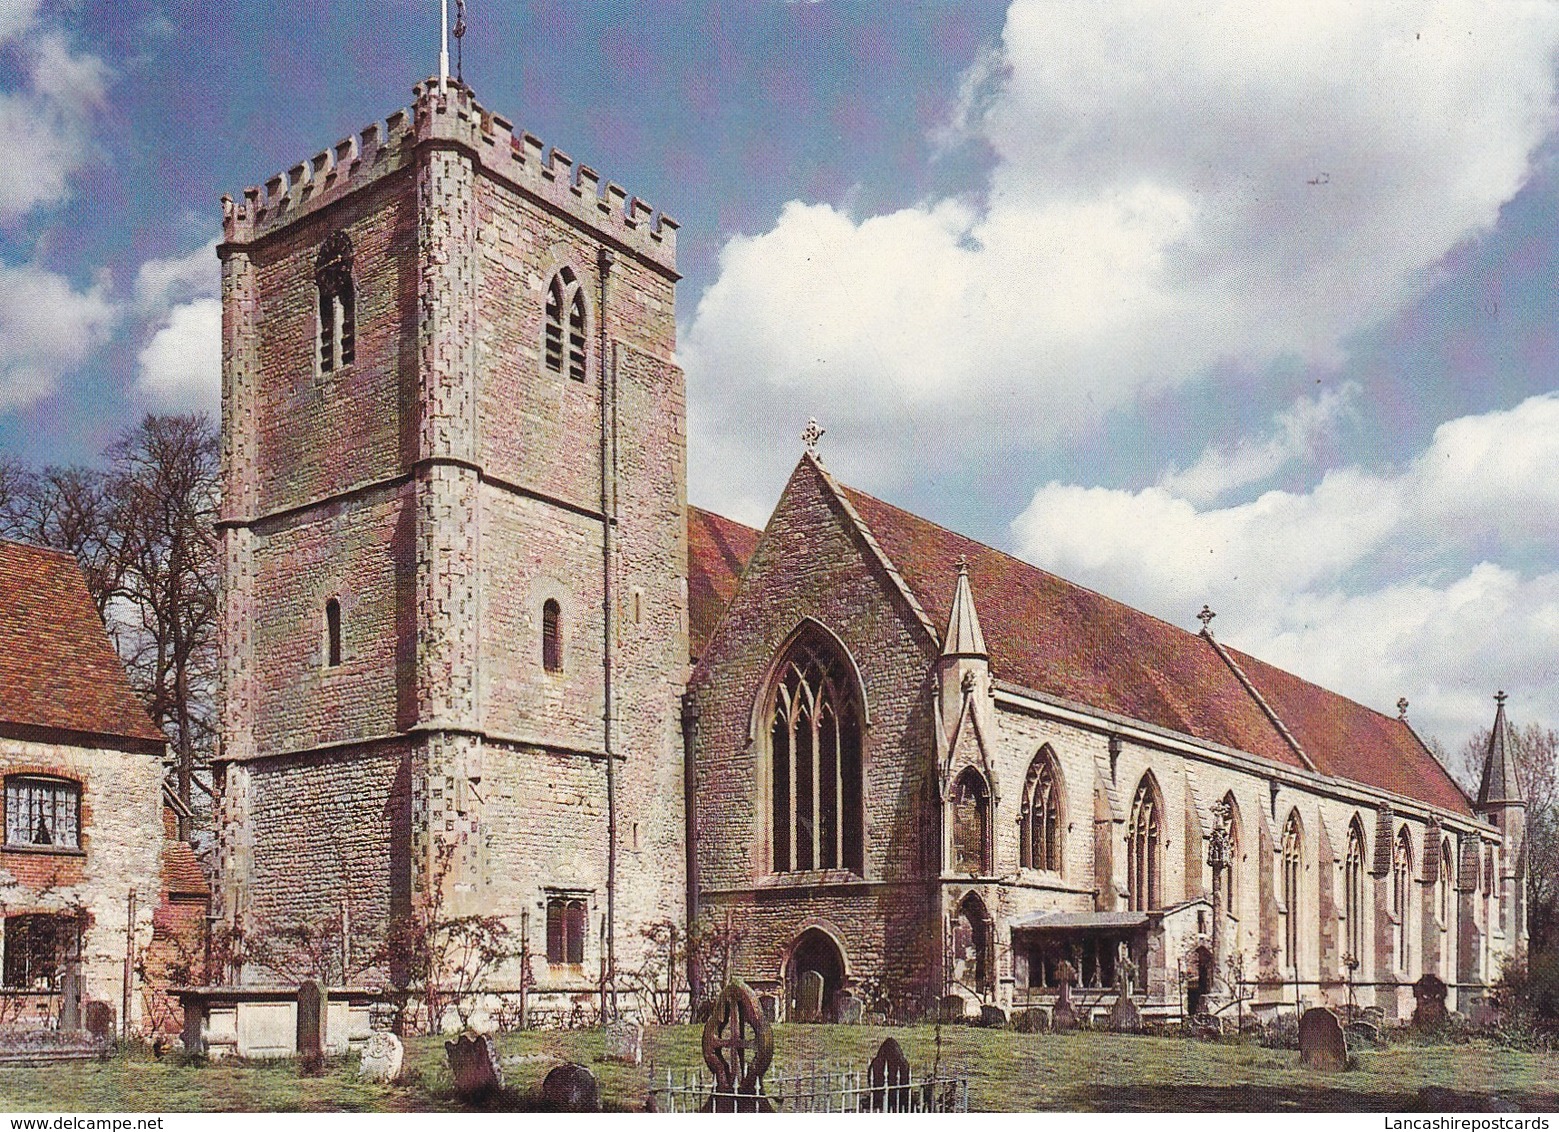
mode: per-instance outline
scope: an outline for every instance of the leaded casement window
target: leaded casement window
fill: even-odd
[[[571,379],[583,382],[586,375],[586,302],[583,288],[573,270],[565,265],[554,275],[548,286],[545,307],[543,354],[546,367],[549,371],[560,374],[566,372]]]
[[[321,373],[329,373],[352,363],[355,358],[355,287],[353,279],[353,246],[345,231],[337,231],[328,236],[320,248],[315,264],[315,279],[318,296],[318,368]]]
[[[340,666],[342,662],[342,628],[341,605],[337,598],[332,597],[325,602],[325,665],[332,668]]]
[[[1284,942],[1285,959],[1288,967],[1297,970],[1299,963],[1300,924],[1302,919],[1301,898],[1301,884],[1303,841],[1302,829],[1297,810],[1290,812],[1283,830],[1280,861],[1282,897],[1285,909]]]
[[[1346,955],[1362,966],[1364,956],[1363,928],[1364,906],[1365,849],[1364,834],[1359,820],[1356,816],[1350,825],[1344,868],[1344,911],[1346,922]]]
[[[1161,907],[1161,804],[1157,788],[1150,774],[1145,774],[1134,796],[1127,835],[1128,896],[1131,910],[1140,912]]]
[[[1026,781],[1020,827],[1020,862],[1023,867],[1060,872],[1062,868],[1061,782],[1053,752],[1047,747],[1041,749],[1031,764]]]
[[[964,770],[955,781],[951,796],[954,871],[982,876],[991,874],[991,794],[984,777],[972,767]]]
[[[553,673],[561,672],[563,667],[563,652],[561,630],[561,612],[559,603],[552,598],[544,602],[542,614],[542,659],[544,670]]]
[[[585,940],[588,928],[588,909],[586,900],[582,896],[551,895],[547,903],[547,958],[549,963],[555,965],[580,966],[584,963]]]
[[[819,631],[804,631],[790,646],[778,668],[769,694],[768,731],[771,777],[770,807],[772,868],[776,872],[842,868],[863,875],[862,740],[861,703],[852,669],[833,642]]]
[[[67,954],[79,935],[79,922],[67,916],[45,914],[25,914],[5,917],[4,923],[3,984],[7,989],[42,991],[58,990]]]
[[[1410,964],[1409,945],[1410,894],[1412,879],[1413,859],[1411,839],[1406,825],[1400,828],[1394,845],[1392,879],[1392,911],[1395,922],[1395,962],[1398,973],[1407,973]]]
[[[48,777],[12,776],[6,780],[5,811],[7,845],[79,849],[80,787],[76,782]]]

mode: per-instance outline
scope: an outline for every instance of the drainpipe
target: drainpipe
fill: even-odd
[[[616,516],[616,367],[608,359],[607,309],[608,279],[616,257],[611,250],[603,246],[598,251],[599,298],[598,317],[598,356],[601,376],[600,441],[601,508],[603,519],[603,730],[608,821],[607,868],[606,984],[610,991],[611,1014],[616,1015],[615,964],[617,821],[615,792],[614,713],[613,683],[615,638],[614,629],[615,597],[613,584]]]
[[[683,693],[681,717],[684,751],[685,857],[687,945],[687,971],[691,1019],[701,996],[701,970],[695,941],[700,905],[697,832],[698,833],[696,798],[696,753],[699,713],[695,691],[690,688]]]

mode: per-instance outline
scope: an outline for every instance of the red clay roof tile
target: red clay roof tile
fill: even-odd
[[[162,878],[164,891],[169,895],[191,895],[210,896],[210,888],[193,848],[184,841],[164,841],[162,861]]]
[[[687,512],[689,572],[688,577],[689,645],[691,657],[695,660],[701,655],[721,615],[733,596],[742,571],[754,551],[760,532],[744,525],[697,507],[689,506]]]
[[[77,563],[68,555],[13,542],[0,541],[0,723],[67,730],[94,735],[166,743],[165,736],[155,727],[131,689],[121,663],[98,616]]]

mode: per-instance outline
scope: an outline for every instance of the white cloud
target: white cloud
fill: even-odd
[[[1151,3],[1078,4],[1015,0],[1004,30],[1001,68],[977,61],[960,107],[997,155],[983,200],[937,199],[885,215],[857,218],[827,203],[788,203],[770,232],[731,240],[680,341],[702,446],[747,448],[742,467],[695,458],[695,493],[717,505],[776,484],[796,449],[775,439],[814,412],[831,427],[830,454],[872,469],[879,485],[926,457],[904,437],[936,436],[947,451],[1031,447],[1065,430],[1090,427],[1102,413],[1232,362],[1256,368],[1285,355],[1335,365],[1348,335],[1414,298],[1450,247],[1487,229],[1528,176],[1530,155],[1552,128],[1559,7],[1452,0],[1361,6],[1339,0],[1258,6],[1225,2],[1171,10]],[[1253,452],[1224,475],[1250,471]]]
[[[20,19],[16,12],[0,18],[0,43],[15,47],[26,71],[21,89],[0,93],[0,137],[5,138],[8,164],[18,173],[0,179],[0,224],[13,225],[38,209],[59,206],[69,197],[71,176],[99,159],[100,153],[93,137],[98,124],[108,114],[107,87],[111,76],[108,68],[98,57],[74,52],[59,34],[38,30],[33,22],[36,6],[23,8]]]
[[[10,266],[0,263],[0,410],[28,404],[50,394],[61,375],[78,365],[107,339],[117,316],[116,308],[101,284],[79,291],[67,279],[33,265]]]
[[[169,304],[187,302],[196,298],[214,298],[220,292],[220,266],[216,256],[217,238],[212,240],[186,255],[145,261],[138,270],[134,287],[135,300],[142,309],[165,309]]]
[[[1528,718],[1559,718],[1559,573],[1546,568],[1559,554],[1559,481],[1546,471],[1559,465],[1559,393],[1530,398],[1513,408],[1441,424],[1426,448],[1394,472],[1371,472],[1355,467],[1333,468],[1308,492],[1269,491],[1252,501],[1215,507],[1175,494],[1173,476],[1137,492],[1052,483],[1040,488],[1013,526],[1017,551],[1033,562],[1184,626],[1205,600],[1219,612],[1222,634],[1252,652],[1384,710],[1402,693],[1420,705],[1414,714],[1452,737],[1488,722],[1482,688],[1501,683],[1527,700]],[[1523,571],[1522,559],[1543,564]],[[1489,559],[1496,547],[1505,561]]]
[[[173,307],[164,325],[155,333],[138,357],[137,390],[165,409],[181,411],[203,411],[215,417],[220,413],[221,377],[221,302],[214,298],[202,298]]]
[[[1351,413],[1361,386],[1349,381],[1335,390],[1328,390],[1313,398],[1302,398],[1277,416],[1275,430],[1263,440],[1241,439],[1231,446],[1206,449],[1193,464],[1182,470],[1170,471],[1159,479],[1161,489],[1195,503],[1211,502],[1239,488],[1262,482],[1293,463],[1312,457],[1317,443],[1331,432],[1338,419]]]

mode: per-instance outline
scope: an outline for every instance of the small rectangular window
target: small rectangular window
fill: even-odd
[[[547,962],[555,965],[582,966],[584,959],[584,945],[588,922],[588,911],[584,897],[556,895],[549,897],[547,905]]]
[[[79,849],[79,822],[80,790],[77,784],[63,780],[43,778],[13,777],[6,781],[6,843],[11,846],[28,846]]]

